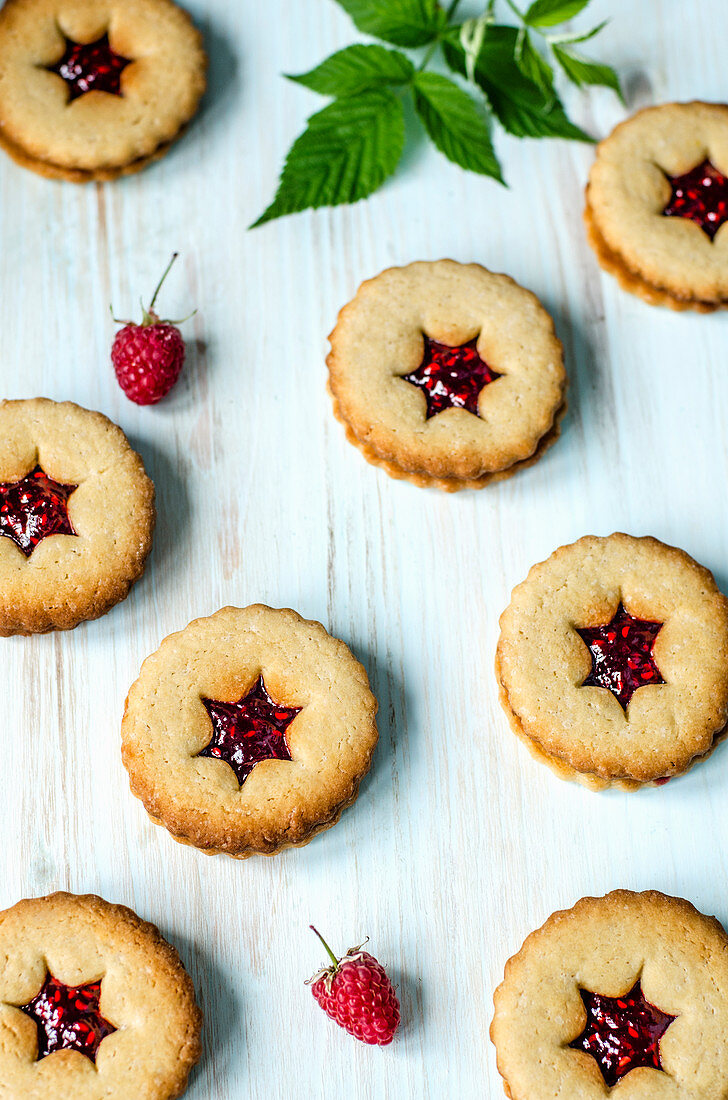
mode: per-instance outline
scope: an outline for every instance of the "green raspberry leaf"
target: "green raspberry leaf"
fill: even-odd
[[[524,17],[527,24],[534,27],[548,27],[560,24],[573,18],[587,7],[589,0],[533,0]]]
[[[587,32],[564,33],[552,34],[546,36],[548,43],[552,45],[557,44],[562,45],[566,44],[581,43],[589,40],[601,32],[608,24],[609,20],[605,20]]]
[[[338,99],[309,118],[306,130],[296,140],[288,153],[274,200],[251,228],[282,216],[306,209],[355,202],[373,193],[395,171],[403,150],[405,134],[402,102],[391,92],[386,90],[372,90],[359,95]]]
[[[474,78],[485,93],[495,116],[508,132],[518,137],[557,137],[588,142],[593,141],[587,134],[569,120],[556,93],[548,94],[536,83],[525,76],[517,65],[515,53],[518,42],[518,32],[514,26],[494,25],[488,28],[475,68]],[[465,75],[465,55],[455,33],[444,41],[443,48],[446,62],[455,71]]]
[[[409,83],[414,75],[414,66],[402,52],[373,45],[353,45],[336,52],[311,71],[298,75],[288,75],[288,79],[303,85],[313,91],[326,96],[339,97],[352,96],[372,89]]]
[[[605,86],[613,89],[624,103],[624,99],[617,75],[610,66],[592,61],[562,47],[554,45],[553,50],[554,56],[569,79],[577,86],[590,85]]]
[[[430,72],[418,72],[414,80],[415,107],[433,143],[451,161],[463,168],[503,181],[500,166],[493,148],[486,120],[470,96],[449,78]]]
[[[550,102],[555,98],[554,85],[553,86],[554,74],[551,67],[532,43],[530,36],[524,28],[519,32],[514,56],[519,69],[524,76],[538,86]]]
[[[446,26],[447,18],[437,0],[336,0],[350,16],[360,31],[398,46],[413,47],[425,45],[433,41]]]

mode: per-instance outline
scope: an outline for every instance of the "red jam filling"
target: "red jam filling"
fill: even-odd
[[[63,78],[70,90],[70,100],[73,100],[92,90],[103,91],[117,96],[121,95],[121,73],[131,61],[114,52],[109,43],[108,34],[88,44],[76,43],[66,39],[66,49],[62,58],[54,65],[48,67],[48,71],[56,73]]]
[[[269,759],[292,760],[285,734],[288,727],[302,708],[280,706],[270,698],[261,675],[251,690],[237,702],[230,703],[207,699],[202,700],[212,722],[213,734],[209,744],[197,755],[223,760],[232,768],[241,786],[257,763]]]
[[[696,222],[712,241],[721,226],[728,218],[728,178],[718,171],[708,159],[701,164],[684,175],[673,177],[667,176],[672,188],[672,195],[663,212],[664,216],[677,216]]]
[[[6,536],[12,539],[28,558],[41,540],[54,534],[76,535],[68,517],[67,504],[68,498],[78,486],[62,484],[45,474],[40,466],[36,466],[28,475],[16,482],[0,483],[0,536]]]
[[[634,618],[625,609],[621,602],[610,624],[603,626],[584,628],[577,628],[577,632],[589,648],[592,659],[592,669],[581,686],[597,686],[611,691],[625,711],[634,693],[640,687],[651,684],[661,684],[665,682],[655,662],[653,655],[654,642],[663,624]]]
[[[477,350],[477,339],[455,347],[436,342],[424,335],[424,356],[421,364],[415,371],[403,376],[404,380],[423,390],[427,404],[426,420],[450,407],[463,408],[478,416],[478,397],[483,388],[501,376],[487,365],[481,358]]]
[[[38,1037],[38,1061],[58,1050],[77,1050],[95,1063],[98,1049],[103,1039],[118,1030],[100,1014],[99,1005],[101,981],[75,987],[63,984],[48,973],[38,994],[19,1009],[36,1022]]]
[[[638,1067],[649,1067],[662,1070],[659,1041],[676,1017],[664,1013],[645,999],[639,979],[629,993],[622,997],[612,998],[581,989],[580,993],[587,1015],[586,1024],[581,1034],[567,1045],[572,1049],[584,1051],[595,1059],[607,1086],[611,1088],[632,1070]]]

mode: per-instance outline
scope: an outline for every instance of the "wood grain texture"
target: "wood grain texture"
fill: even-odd
[[[190,1100],[286,1097],[500,1097],[501,1088],[488,1038],[492,993],[506,959],[552,910],[618,886],[675,892],[727,920],[728,749],[662,790],[598,796],[558,781],[517,745],[498,706],[492,666],[500,612],[531,564],[584,533],[649,533],[685,548],[728,585],[728,513],[723,505],[728,409],[727,317],[676,315],[633,300],[598,270],[581,228],[582,190],[593,153],[588,146],[497,138],[511,189],[464,174],[421,145],[412,150],[399,177],[365,205],[290,218],[251,233],[245,230],[269,201],[285,149],[318,99],[278,75],[302,70],[355,36],[332,0],[196,0],[190,4],[212,51],[212,90],[188,136],[158,166],[118,184],[81,187],[47,182],[0,159],[0,363],[3,396],[67,398],[103,411],[127,431],[157,484],[160,519],[150,567],[126,604],[69,634],[3,641],[0,669],[3,846],[0,855],[0,905],[56,888],[98,892],[159,924],[189,964],[206,1013],[205,1055],[189,1089]],[[381,704],[381,741],[373,771],[339,825],[301,851],[239,863],[177,846],[130,797],[119,753],[119,724],[126,692],[144,658],[166,634],[225,603],[292,605],[347,641],[366,666]],[[326,335],[361,280],[392,264],[446,256],[505,271],[537,293],[556,317],[572,385],[563,438],[536,467],[482,492],[448,496],[390,481],[346,443],[324,392]],[[630,109],[664,99],[725,99],[721,0],[640,0],[593,0],[593,19],[613,17],[595,49],[625,74]],[[357,1045],[321,1016],[303,982],[322,960],[308,925],[312,921],[343,950],[366,934],[401,988],[405,1027],[386,1052]],[[118,390],[109,363],[109,301],[124,316],[149,292],[173,248],[184,256],[165,289],[161,307],[172,317],[201,306],[185,330],[192,347],[184,379],[159,408],[137,410]],[[568,95],[577,121],[601,136],[625,113],[612,95]]]

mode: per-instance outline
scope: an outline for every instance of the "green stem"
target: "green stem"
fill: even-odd
[[[310,929],[315,933],[323,945],[326,951],[330,957],[333,963],[335,968],[338,968],[339,961],[334,954],[326,942],[316,928],[312,925],[309,925]]]
[[[439,35],[437,40],[430,46],[417,68],[417,72],[424,71],[435,53],[441,41],[441,37]],[[452,0],[446,10],[446,20],[449,23],[454,15],[461,1],[462,0]]]
[[[425,70],[437,49],[439,44],[439,40],[437,40],[428,49],[419,65],[418,64],[416,72],[421,72]]]
[[[507,4],[511,9],[517,16],[521,22],[524,22],[524,17],[522,12],[518,8],[512,0],[506,0]]]
[[[154,292],[149,308],[148,312],[151,313],[153,309],[160,290],[171,268],[178,256],[178,252],[174,252]]]

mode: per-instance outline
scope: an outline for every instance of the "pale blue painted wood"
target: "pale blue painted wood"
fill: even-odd
[[[5,776],[0,904],[59,887],[102,892],[155,921],[183,949],[207,1011],[206,1054],[188,1095],[194,1100],[342,1097],[499,1097],[501,1089],[487,1035],[493,990],[507,958],[551,910],[617,886],[660,887],[728,919],[724,889],[728,843],[728,749],[658,793],[597,796],[556,780],[515,744],[498,707],[492,664],[499,613],[533,561],[586,532],[648,532],[685,547],[728,584],[728,517],[721,492],[726,472],[726,317],[677,316],[644,306],[599,272],[581,231],[582,189],[593,153],[588,147],[497,138],[511,190],[462,173],[422,148],[384,192],[354,209],[306,214],[249,234],[245,228],[268,203],[285,149],[318,99],[277,75],[306,68],[353,36],[331,0],[194,1],[213,47],[212,96],[185,140],[160,165],[120,184],[83,188],[44,181],[0,159],[0,346],[3,395],[65,397],[102,410],[120,423],[139,447],[159,488],[160,522],[150,570],[124,606],[70,634],[2,642],[0,756]],[[225,603],[258,600],[295,607],[349,641],[368,667],[381,704],[381,750],[358,802],[335,829],[301,852],[239,864],[181,848],[149,823],[129,793],[119,754],[119,724],[125,694],[144,656],[169,632]],[[388,265],[441,256],[480,261],[527,284],[554,310],[573,385],[563,439],[536,468],[482,493],[449,497],[395,483],[364,463],[333,420],[324,387],[325,336],[361,279]],[[720,0],[691,5],[642,0],[638,27],[629,0],[594,0],[594,19],[613,17],[597,48],[626,75],[630,110],[653,100],[725,97],[719,49]],[[200,343],[176,392],[157,409],[137,410],[118,391],[109,366],[109,300],[124,315],[150,289],[173,248],[184,257],[165,290],[163,306],[173,317],[200,306],[185,332]],[[302,982],[321,960],[310,921],[344,949],[365,934],[401,984],[407,1027],[386,1052],[361,1047],[323,1019]],[[602,135],[625,113],[608,92],[569,96],[577,119]]]

